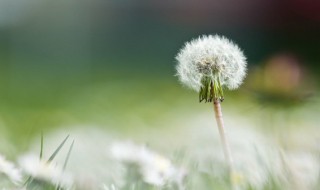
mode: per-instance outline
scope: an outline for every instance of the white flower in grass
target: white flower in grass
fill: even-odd
[[[236,44],[225,38],[217,35],[209,35],[207,36],[202,36],[185,44],[176,57],[178,64],[176,68],[177,70],[177,75],[182,83],[188,87],[195,90],[200,93],[200,100],[212,101],[213,98],[218,98],[223,99],[223,93],[222,88],[225,87],[232,90],[237,88],[241,85],[246,73],[246,59],[243,53]]]
[[[109,186],[108,186],[104,184],[103,186],[103,190],[117,190],[116,186],[113,184],[112,184]]]
[[[71,187],[73,182],[72,178],[69,173],[64,172],[62,168],[58,165],[53,162],[48,162],[44,160],[40,160],[38,156],[34,155],[27,155],[25,156],[24,156],[19,159],[19,163],[25,173],[36,179],[45,181],[54,185],[59,185],[63,187]]]
[[[162,186],[173,182],[178,184],[181,182],[177,180],[182,180],[185,175],[184,171],[175,167],[170,160],[150,150],[144,146],[139,146],[129,142],[123,143],[116,143],[111,146],[111,152],[114,158],[122,162],[128,163],[135,164],[139,167],[139,171],[143,178],[144,182],[157,186]]]
[[[1,155],[0,156],[0,175],[3,174],[7,176],[13,183],[17,184],[21,182],[22,180],[22,175],[20,171],[14,165],[14,164],[8,161]]]

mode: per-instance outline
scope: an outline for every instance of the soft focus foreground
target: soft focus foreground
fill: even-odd
[[[316,51],[319,44],[316,25],[319,21],[319,14],[314,5],[300,1],[277,3],[273,1],[244,2],[238,6],[230,6],[236,2],[223,3],[195,2],[175,3],[111,1],[107,3],[96,0],[92,3],[71,1],[67,3],[31,0],[25,2],[2,0],[0,8],[0,49],[0,189],[61,189],[100,190],[209,189],[279,189],[316,190],[320,188],[319,105],[319,55]],[[235,170],[229,182],[211,103],[199,104],[197,94],[181,86],[174,75],[174,57],[182,43],[202,33],[226,35],[237,42],[248,58],[249,70],[243,86],[239,90],[226,93],[222,108],[235,164]],[[70,135],[53,159],[48,162],[67,135]],[[42,132],[43,136],[43,151],[40,159]],[[304,28],[303,32],[296,28]]]
[[[66,180],[68,185],[76,189],[152,189],[156,187],[160,189],[229,189],[230,185],[227,179],[226,169],[218,134],[213,116],[213,111],[210,104],[199,104],[194,94],[180,88],[178,84],[155,80],[150,80],[148,83],[139,80],[127,82],[112,82],[91,87],[83,92],[77,92],[69,95],[70,102],[63,105],[58,109],[50,107],[49,111],[35,109],[32,113],[24,112],[29,121],[36,116],[43,119],[41,124],[49,128],[36,128],[20,121],[21,128],[18,133],[8,128],[3,128],[1,149],[3,155],[8,155],[7,158],[20,164],[19,169],[5,169],[5,164],[0,165],[1,171],[5,177],[1,177],[2,185],[6,187],[13,187],[15,183],[20,177],[14,177],[13,171],[21,169],[25,177],[39,169],[41,179],[56,180]],[[259,104],[261,100],[256,98],[245,91],[239,92],[240,96],[234,97],[231,93],[223,104],[224,114],[235,162],[236,171],[233,181],[239,189],[317,189],[319,178],[319,135],[317,111],[320,102],[315,97],[308,100],[313,102],[289,106],[269,103],[267,105]],[[44,131],[44,158],[48,158],[68,133],[75,141],[66,170],[62,173],[59,168],[63,165],[71,140],[66,146],[62,148],[55,160],[56,164],[46,169],[42,168],[38,158],[40,150],[40,133]],[[150,87],[157,89],[157,93],[148,91]],[[23,131],[31,128],[34,132]],[[131,89],[122,89],[127,85]],[[122,94],[130,94],[129,98]],[[6,179],[14,181],[10,183]]]

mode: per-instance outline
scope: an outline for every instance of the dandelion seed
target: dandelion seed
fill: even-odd
[[[17,184],[21,182],[22,180],[22,175],[19,169],[16,168],[13,163],[12,163],[8,161],[1,155],[0,156],[0,175],[1,173],[3,174],[9,178],[13,183]]]

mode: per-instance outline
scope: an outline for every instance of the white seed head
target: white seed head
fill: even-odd
[[[185,44],[176,57],[178,63],[176,67],[177,75],[182,83],[188,87],[199,92],[203,84],[201,80],[205,77],[209,77],[213,81],[219,78],[221,85],[226,87],[229,89],[235,89],[240,86],[246,74],[246,59],[243,53],[238,46],[231,41],[223,37],[216,35],[210,35],[206,36],[202,36]]]
[[[179,168],[175,167],[171,161],[165,157],[151,150],[144,146],[140,146],[130,142],[120,142],[112,145],[111,148],[111,153],[115,159],[120,160],[118,161],[134,164],[139,167],[139,171],[143,178],[144,182],[157,186],[163,186],[172,183],[179,183],[179,179],[181,181],[185,174],[184,170]]]
[[[33,155],[29,154],[31,155],[26,155],[22,156],[19,160],[19,163],[26,174],[31,176],[34,178],[48,182],[54,185],[60,185],[64,187],[71,187],[73,182],[73,180],[70,174],[65,172],[60,166],[55,163],[42,160],[41,160],[35,155]]]
[[[2,173],[3,174],[7,176],[13,183],[17,184],[21,182],[22,182],[22,176],[21,171],[14,166],[14,164],[8,161],[1,155],[0,156],[0,178]]]

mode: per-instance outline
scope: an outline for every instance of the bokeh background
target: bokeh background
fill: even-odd
[[[110,134],[144,143],[159,144],[158,149],[163,151],[171,148],[172,142],[192,138],[192,134],[202,134],[200,125],[206,121],[211,133],[217,133],[214,121],[211,104],[198,103],[198,95],[180,85],[175,74],[175,56],[184,43],[203,34],[219,34],[231,39],[241,47],[248,59],[249,72],[244,84],[239,90],[227,92],[223,106],[226,122],[240,130],[247,127],[264,135],[280,147],[319,153],[320,128],[319,107],[320,37],[320,3],[312,0],[228,0],[224,1],[194,0],[161,1],[151,0],[14,0],[0,0],[0,151],[11,159],[21,152],[29,150],[32,142],[38,142],[41,132],[48,136],[57,131],[64,135],[78,133],[83,130],[88,134],[85,139],[96,138],[89,132],[98,129]],[[189,135],[185,136],[187,127],[195,127]],[[240,131],[235,138],[245,138]]]

